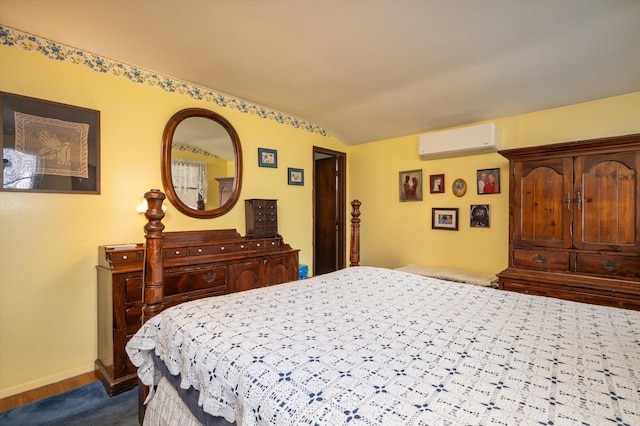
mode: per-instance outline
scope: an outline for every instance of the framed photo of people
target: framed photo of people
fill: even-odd
[[[458,213],[458,208],[432,208],[432,229],[451,230],[457,231],[458,229],[459,216]]]
[[[470,227],[475,228],[490,228],[490,206],[486,204],[480,204],[478,205],[470,205]]]
[[[445,191],[445,175],[443,174],[437,174],[435,175],[430,175],[430,193],[434,194],[435,193],[444,193]]]
[[[423,201],[422,174],[422,170],[410,170],[408,171],[403,171],[399,172],[399,199],[401,202],[412,201]]]
[[[477,193],[481,195],[488,194],[493,194],[500,193],[500,168],[495,168],[493,169],[483,169],[477,170]]]

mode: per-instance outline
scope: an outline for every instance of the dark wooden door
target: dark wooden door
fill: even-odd
[[[346,207],[345,182],[345,154],[321,149],[315,147],[314,152],[314,257],[313,274],[318,275],[344,268],[345,264],[345,211]]]

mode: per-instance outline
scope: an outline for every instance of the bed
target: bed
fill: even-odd
[[[285,284],[189,302],[159,312],[152,290],[144,293],[149,305],[145,323],[126,346],[142,383],[150,387],[145,424],[330,425],[350,424],[373,425],[483,425],[640,424],[640,312],[502,291],[489,287],[449,281],[398,270],[355,265],[340,271]],[[160,204],[151,198],[147,228],[147,252],[155,252],[161,242]],[[161,274],[150,259],[145,266],[151,270],[148,284],[161,289]],[[359,241],[359,210],[351,221]],[[352,264],[358,265],[358,247],[352,251]],[[196,401],[197,407],[188,408],[187,400]]]

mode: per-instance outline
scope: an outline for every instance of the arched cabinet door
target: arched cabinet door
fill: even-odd
[[[274,285],[284,283],[290,281],[292,277],[298,277],[298,261],[297,256],[283,256],[281,257],[273,257],[266,260],[265,267],[265,279],[266,285]]]
[[[230,279],[228,285],[228,292],[238,292],[253,289],[264,286],[264,279],[262,278],[264,275],[264,260],[253,260],[251,261],[230,265],[229,270],[229,275]]]
[[[633,151],[590,156],[579,156],[575,158],[575,178],[573,191],[574,203],[574,246],[581,249],[598,250],[613,250],[621,252],[640,253],[640,247],[636,226],[636,222],[639,214],[637,197],[638,191],[638,169],[640,165],[640,153]]]
[[[572,158],[554,158],[515,163],[512,179],[518,202],[513,204],[513,212],[517,225],[514,229],[513,246],[525,248],[530,247],[543,247],[570,248],[572,244],[571,237],[571,204],[567,205],[567,195],[572,193],[573,173]]]

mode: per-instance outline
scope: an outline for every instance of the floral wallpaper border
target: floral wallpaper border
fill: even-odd
[[[187,145],[178,144],[172,143],[171,145],[171,149],[174,150],[196,154],[218,158],[220,158],[220,157],[207,151],[200,148]]]
[[[133,82],[157,87],[168,92],[186,95],[197,100],[201,100],[262,118],[324,136],[329,136],[327,131],[314,124],[299,118],[255,104],[218,92],[138,67],[110,59],[37,36],[0,24],[0,44],[7,46],[18,47],[28,51],[38,52],[51,59],[68,62],[87,67],[94,71],[128,79]]]

